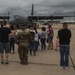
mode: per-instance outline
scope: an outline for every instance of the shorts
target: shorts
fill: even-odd
[[[3,54],[5,50],[5,53],[9,53],[10,49],[9,51],[9,44],[7,43],[1,43],[1,52],[0,50],[1,54]]]
[[[48,41],[52,41],[53,40],[53,36],[48,36]]]

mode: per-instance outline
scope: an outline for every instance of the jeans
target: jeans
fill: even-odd
[[[0,54],[1,52],[1,41],[0,43]]]
[[[34,39],[33,41],[29,46],[30,54],[32,54],[32,51],[35,52],[34,49]]]
[[[63,44],[65,45],[60,45],[60,66],[63,67],[68,67],[69,65],[69,51],[70,47],[71,46],[67,45]]]
[[[10,41],[10,53],[13,48],[13,53],[14,51],[14,38],[11,38]]]
[[[46,47],[46,38],[41,38],[41,45],[42,51],[44,49],[45,51]]]
[[[38,41],[34,41],[34,51],[37,52],[38,46],[39,45]]]

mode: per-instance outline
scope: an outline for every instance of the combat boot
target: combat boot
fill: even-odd
[[[32,51],[30,51],[30,55],[32,55]]]
[[[34,56],[36,56],[36,52],[34,52]]]

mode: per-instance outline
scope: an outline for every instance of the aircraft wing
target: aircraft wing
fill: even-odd
[[[55,19],[63,19],[63,16],[28,16],[29,19],[38,20],[36,19],[40,20],[47,19],[52,19],[50,20]]]
[[[9,16],[0,16],[0,19],[9,19]]]

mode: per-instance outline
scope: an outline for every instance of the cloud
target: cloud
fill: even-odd
[[[0,0],[0,15],[3,14],[7,14],[10,10],[10,15],[16,14],[25,15],[30,15],[31,11],[32,2],[35,6],[35,8],[34,6],[36,13],[37,11],[38,16],[40,14],[44,14],[49,15],[49,13],[53,14],[55,12],[54,16],[55,15],[73,15],[73,13],[75,10],[75,0]]]

